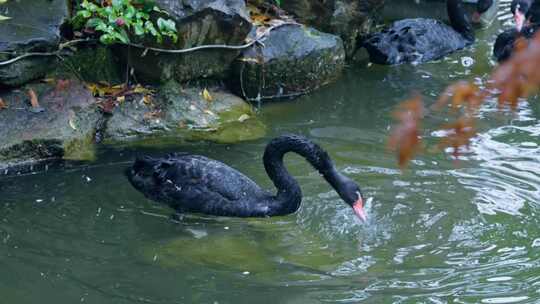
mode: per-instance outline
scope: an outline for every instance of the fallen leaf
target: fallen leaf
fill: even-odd
[[[68,123],[69,125],[73,130],[77,130],[77,128],[73,120],[74,119],[69,119]]]
[[[247,114],[242,114],[238,119],[239,122],[243,122],[249,119],[251,117]]]
[[[106,101],[100,103],[99,106],[103,112],[104,113],[108,114],[112,114],[114,109],[115,109],[116,105],[111,99],[107,99]]]
[[[149,89],[144,87],[139,84],[137,84],[132,90],[133,93],[151,94],[153,93],[153,90]]]
[[[388,145],[391,150],[396,151],[400,167],[404,168],[420,149],[421,145],[420,133],[421,121],[424,114],[424,107],[420,97],[417,97],[400,104],[399,109],[394,114],[395,119],[399,121],[397,126],[394,129],[388,141]]]
[[[116,99],[117,102],[121,103],[125,101],[125,96],[118,96]]]
[[[3,21],[8,20],[13,18],[5,16],[4,15],[0,15],[0,21]]]
[[[202,95],[204,99],[208,102],[212,102],[213,101],[213,97],[212,97],[209,92],[206,88],[202,91]]]
[[[204,110],[204,112],[212,116],[216,116],[217,115],[213,112],[209,110]]]
[[[4,102],[2,98],[0,98],[0,110],[5,109],[9,108],[8,107],[6,103]]]
[[[152,103],[152,97],[149,95],[144,95],[142,99],[144,104],[149,105],[153,104]]]
[[[38,100],[38,98],[36,94],[33,89],[29,89],[28,91],[28,95],[29,95],[32,108],[36,109],[41,107],[40,106]]]

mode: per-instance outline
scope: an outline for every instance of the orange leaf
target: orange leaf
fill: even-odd
[[[28,95],[29,95],[32,108],[37,109],[35,108],[40,108],[39,101],[38,103],[38,98],[36,94],[33,89],[29,89],[28,91]]]
[[[8,107],[6,103],[4,102],[2,98],[0,98],[0,110],[5,109],[9,108]]]
[[[396,127],[395,126],[389,139],[388,146],[390,149],[396,151],[400,167],[405,167],[409,161],[413,158],[420,149],[421,145],[420,135],[420,131],[421,120],[423,116],[424,108],[421,98],[419,96],[404,102],[399,105],[399,109],[394,113],[394,117],[399,121]]]
[[[452,148],[452,153],[454,157],[458,157],[460,153],[460,147],[468,147],[472,138],[476,135],[476,130],[474,124],[474,119],[470,117],[461,116],[459,119],[452,123],[442,126],[442,129],[447,131],[448,133],[445,138],[443,138],[439,144],[439,147],[445,148],[448,147]]]

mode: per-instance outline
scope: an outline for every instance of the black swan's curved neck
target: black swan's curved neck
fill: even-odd
[[[331,184],[333,188],[339,191],[339,183],[343,180],[343,176],[336,171],[330,158],[326,152],[316,144],[302,137],[294,135],[289,135],[276,138],[269,143],[266,148],[264,154],[263,159],[265,170],[277,189],[276,199],[281,212],[294,212],[300,206],[302,195],[301,190],[297,182],[289,173],[285,167],[283,162],[283,158],[286,153],[291,152],[297,153],[303,157]]]
[[[469,40],[474,40],[474,33],[472,25],[470,20],[463,6],[462,0],[447,0],[447,11],[451,26],[455,30],[461,34],[465,38]]]

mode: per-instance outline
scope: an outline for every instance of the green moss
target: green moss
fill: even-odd
[[[75,139],[68,141],[64,142],[64,154],[63,158],[67,160],[79,160],[92,161],[96,159],[96,148],[91,135],[87,138],[79,139]]]
[[[62,61],[52,76],[59,77],[68,78],[73,75],[85,82],[103,82],[111,84],[118,84],[123,82],[120,65],[115,58],[111,50],[107,47],[100,45],[89,44],[85,47],[78,49],[76,53]]]

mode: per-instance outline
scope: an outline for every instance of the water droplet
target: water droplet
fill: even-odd
[[[473,65],[474,63],[474,59],[470,57],[463,57],[462,56],[461,61],[462,66],[467,67],[469,67]]]

